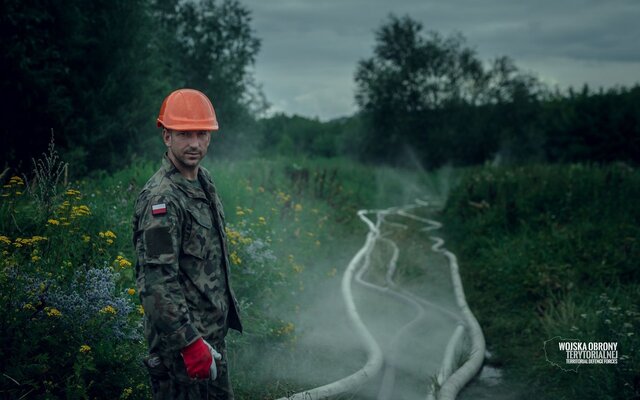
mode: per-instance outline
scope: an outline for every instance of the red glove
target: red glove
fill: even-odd
[[[181,350],[181,352],[187,372],[190,378],[195,379],[208,379],[210,376],[211,365],[213,361],[212,355],[208,347],[201,337],[194,342]]]

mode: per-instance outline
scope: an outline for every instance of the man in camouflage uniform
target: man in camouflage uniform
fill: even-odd
[[[200,92],[188,89],[180,89],[170,94],[163,103],[158,120],[158,126],[163,128],[163,137],[167,150],[161,167],[144,186],[136,202],[133,223],[133,240],[137,254],[136,275],[140,297],[145,313],[145,333],[149,346],[149,356],[144,360],[150,374],[154,399],[233,399],[233,392],[229,380],[225,337],[229,328],[242,331],[237,301],[230,284],[228,253],[223,210],[210,174],[198,164],[206,154],[212,131],[218,128],[214,110],[208,98]]]

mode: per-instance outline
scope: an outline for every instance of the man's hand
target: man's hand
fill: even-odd
[[[199,337],[196,341],[181,350],[181,352],[187,372],[188,376],[193,379],[207,379],[212,375],[213,371],[217,373],[213,357],[214,357],[211,346]]]

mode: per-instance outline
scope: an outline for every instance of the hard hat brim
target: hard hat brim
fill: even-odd
[[[187,122],[175,124],[168,124],[164,123],[159,119],[157,119],[157,127],[161,128],[164,127],[164,128],[176,131],[215,131],[219,130],[219,126],[217,122],[209,123],[195,123]]]

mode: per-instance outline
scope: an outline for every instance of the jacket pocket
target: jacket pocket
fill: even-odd
[[[187,209],[190,220],[188,232],[185,232],[185,237],[182,246],[184,253],[203,260],[208,259],[212,243],[212,220],[209,212]]]

